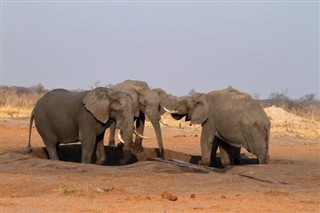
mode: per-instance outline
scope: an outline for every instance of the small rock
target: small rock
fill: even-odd
[[[95,191],[100,193],[104,192],[108,192],[114,189],[111,187],[95,187],[94,189]]]
[[[177,199],[177,196],[175,196],[169,192],[166,191],[162,193],[161,196],[162,198],[167,199],[171,201],[177,201],[178,197]]]
[[[224,195],[222,195],[221,198],[226,199],[226,196]]]
[[[196,198],[196,195],[195,194],[191,194],[190,197],[191,198]]]

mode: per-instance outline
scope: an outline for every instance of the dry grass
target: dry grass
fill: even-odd
[[[264,108],[272,124],[271,129],[271,135],[278,135],[282,136],[287,135],[296,136],[304,138],[315,139],[320,139],[320,122],[313,119],[309,119],[304,117],[297,116],[297,115],[290,113],[281,108],[277,107],[267,107],[269,108]],[[163,115],[161,120],[165,125],[162,124],[162,126],[166,126],[171,128],[190,129],[190,128],[197,129],[201,129],[201,125],[196,125],[190,126],[188,121],[187,123],[182,119],[178,121],[173,119],[169,114]],[[146,122],[146,125],[151,127],[153,125],[149,122]]]
[[[310,138],[320,138],[320,105],[319,100],[316,100],[314,95],[307,95],[297,100],[292,100],[282,94],[276,94],[276,99],[261,100],[260,102],[264,107],[272,123],[271,133],[274,134],[289,135],[295,135]],[[0,86],[0,92],[1,96],[0,103],[0,116],[1,120],[7,120],[8,122],[13,118],[23,118],[30,117],[31,111],[33,107],[38,100],[47,90],[40,84],[29,88],[19,87],[14,87]],[[170,115],[166,114],[162,116],[161,122],[163,122],[162,126],[167,126],[173,128],[188,129],[192,128],[201,129],[201,125],[190,126],[188,122],[184,122],[184,119],[177,121],[172,119]],[[273,105],[277,106],[281,105],[283,108],[275,107],[268,107]],[[151,126],[150,122],[146,122],[147,126]]]
[[[275,107],[269,107],[264,109],[265,110],[272,123],[271,134],[276,135],[289,135],[313,139],[320,139],[320,122],[315,120],[297,116],[297,115],[288,112],[281,108]],[[2,106],[0,109],[0,118],[3,120],[9,120],[15,118],[29,118],[32,110],[32,108],[28,108],[10,107]],[[201,129],[201,126],[199,125],[190,126],[188,121],[187,123],[183,120],[174,120],[170,114],[163,114],[161,121],[163,127],[177,128],[182,129]],[[146,125],[150,127],[153,125],[147,121]]]
[[[32,108],[25,108],[15,107],[1,106],[0,109],[0,116],[2,119],[15,118],[29,118],[31,114]]]
[[[298,116],[292,113],[290,113],[281,108],[275,107],[267,107],[269,108],[265,108],[265,110],[272,124],[271,130],[271,134],[286,135],[294,135],[299,137],[315,139],[319,138],[320,140],[320,122],[313,119],[310,119],[303,117]]]

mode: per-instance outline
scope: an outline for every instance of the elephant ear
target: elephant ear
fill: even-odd
[[[99,87],[93,90],[92,90],[84,97],[83,102],[85,108],[90,112],[91,112],[94,117],[100,122],[105,124],[109,120],[110,110],[110,105],[111,95],[113,92],[111,89]]]
[[[157,88],[153,89],[153,90],[158,93],[160,101],[160,115],[162,115],[166,112],[165,111],[163,107],[165,107],[167,109],[171,109],[172,107],[172,103],[168,94],[163,90],[159,88]]]
[[[194,94],[194,98],[195,104],[191,117],[191,121],[190,124],[202,124],[208,119],[209,115],[209,107],[208,103],[204,94]]]

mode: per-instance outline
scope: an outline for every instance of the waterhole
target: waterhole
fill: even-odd
[[[58,156],[61,161],[75,162],[80,163],[81,161],[81,144],[72,144],[70,145],[60,145],[58,148]],[[108,146],[104,146],[106,157],[106,162],[102,165],[111,166],[115,166],[120,165],[119,163],[123,155],[122,146],[118,145],[117,147]],[[132,152],[129,164],[135,163],[141,161],[146,161],[152,158],[160,158],[160,154],[159,149],[155,148],[144,148],[144,151],[141,152],[135,151]],[[201,156],[188,154],[181,152],[165,149],[165,160],[175,159],[194,164],[198,164],[201,160]],[[30,154],[35,157],[43,159],[49,159],[47,151],[45,147],[34,147],[32,152]],[[241,158],[240,165],[251,164],[257,164],[258,162],[256,158],[250,158],[245,154],[241,154]],[[221,160],[218,152],[215,160],[214,158],[214,163],[215,167],[221,168]],[[92,159],[93,164],[96,160],[95,154],[93,154]]]
[[[60,145],[57,150],[59,159],[62,161],[74,162],[81,163],[81,144],[73,144],[71,145]],[[159,149],[155,148],[144,148],[144,151],[140,152],[136,151],[132,151],[129,163],[131,164],[140,161],[144,161],[149,160],[152,158],[159,158],[160,154]],[[116,146],[118,147],[106,146],[104,147],[106,156],[106,160],[104,164],[107,166],[118,165],[123,155],[123,153],[121,145]],[[176,159],[191,163],[196,164],[201,160],[201,156],[187,154],[180,152],[169,150],[165,150],[165,159],[168,160],[172,159]],[[30,154],[35,157],[43,159],[49,159],[48,153],[45,147],[34,147]],[[92,163],[96,162],[96,157],[93,153],[92,159]]]

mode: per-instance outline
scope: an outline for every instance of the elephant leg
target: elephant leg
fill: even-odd
[[[232,165],[232,159],[233,159],[230,154],[230,151],[231,147],[225,142],[220,139],[219,140],[219,148],[221,161],[222,167],[226,167],[230,165]]]
[[[241,157],[241,148],[239,147],[232,147],[232,155],[230,156],[233,156],[233,164],[236,165],[240,165]]]
[[[110,126],[109,142],[109,146],[111,146],[115,147],[115,136],[116,126],[115,122],[112,122],[112,124]]]
[[[269,156],[268,151],[269,153],[268,141],[268,137],[265,132],[257,128],[251,128],[250,131],[248,129],[245,133],[245,136],[247,140],[248,145],[250,145],[246,148],[249,148],[250,152],[256,155],[260,164],[268,164],[269,162]]]
[[[46,145],[46,148],[50,159],[55,160],[59,160],[59,158],[57,154],[57,145],[55,144],[51,144],[53,145]]]
[[[54,135],[54,134],[49,135],[49,134],[45,136],[42,136],[42,138],[46,147],[48,154],[50,159],[55,160],[59,160],[59,158],[57,152],[57,139]]]
[[[235,147],[231,145],[220,139],[219,140],[219,147],[221,159],[221,163],[223,167],[225,167],[231,165],[240,165],[241,156],[240,155],[241,148],[239,147]]]
[[[86,139],[85,139],[81,141],[82,153],[81,158],[81,162],[83,163],[90,164],[92,159],[92,155],[94,150],[95,145],[96,137],[91,137]]]
[[[210,166],[215,167],[220,167],[216,160],[216,155],[218,148],[219,142],[218,137],[215,136],[213,142],[211,152],[211,159]]]
[[[139,116],[139,118],[137,118],[136,123],[136,130],[139,134],[143,135],[145,124],[145,117],[143,116]],[[142,138],[141,138],[138,136],[137,135],[135,139],[134,150],[137,151],[142,152],[144,150],[142,146]]]
[[[202,160],[201,164],[206,166],[210,166],[211,157],[212,145],[214,138],[215,134],[215,130],[213,124],[209,121],[211,120],[207,120],[207,122],[203,125],[202,130],[200,142],[201,146],[201,150]]]
[[[96,153],[96,159],[97,157],[95,164],[100,165],[101,165],[105,162],[106,158],[104,146],[103,142],[104,136],[104,131],[101,135],[97,136]]]

